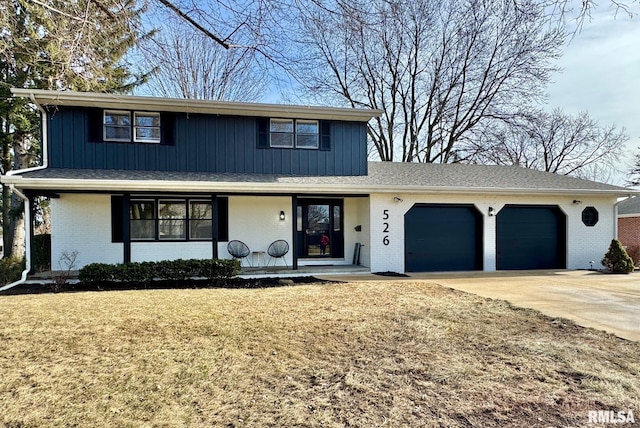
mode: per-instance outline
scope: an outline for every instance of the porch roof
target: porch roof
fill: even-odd
[[[587,180],[513,166],[369,162],[367,176],[290,176],[263,174],[197,173],[146,171],[63,169],[49,168],[2,176],[2,183],[28,190],[58,192],[191,192],[276,194],[345,194],[400,193],[491,194],[534,194],[626,196],[640,195],[640,191]]]

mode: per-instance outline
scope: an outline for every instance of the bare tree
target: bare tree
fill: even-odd
[[[147,62],[155,65],[156,71],[148,85],[153,93],[160,96],[193,99],[244,101],[256,101],[263,97],[266,89],[266,81],[263,70],[256,66],[254,51],[247,49],[226,49],[205,35],[173,18],[168,26],[166,22],[154,38],[145,43],[142,52]]]
[[[548,25],[543,6],[531,1],[492,1],[480,2],[381,0],[338,3],[318,0],[313,8],[302,10],[301,41],[305,55],[296,59],[305,66],[297,76],[309,93],[325,101],[330,100],[355,107],[381,108],[384,112],[369,128],[369,135],[379,159],[387,161],[398,160],[409,162],[458,162],[468,158],[468,147],[480,125],[490,122],[512,119],[519,106],[541,98],[542,89],[554,69],[551,62],[559,56],[564,34],[561,28]]]
[[[607,179],[610,174],[616,170],[616,164],[628,139],[624,129],[619,129],[614,125],[602,126],[585,112],[574,116],[566,114],[559,108],[550,113],[539,111],[500,127],[487,130],[486,134],[476,140],[475,161],[482,163],[516,165],[560,174],[577,176],[592,179]]]

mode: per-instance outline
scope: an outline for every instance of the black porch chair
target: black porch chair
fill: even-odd
[[[269,262],[273,259],[275,259],[274,266],[276,265],[277,259],[281,258],[287,268],[289,266],[286,262],[285,256],[289,251],[289,244],[284,240],[277,240],[269,245],[267,252],[270,257]]]
[[[237,240],[231,240],[227,246],[227,250],[232,257],[239,260],[242,267],[242,259],[246,259],[251,267],[251,264],[248,258],[247,258],[251,252],[248,246],[244,242]]]

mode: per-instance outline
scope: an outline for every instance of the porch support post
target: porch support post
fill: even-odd
[[[297,202],[298,200],[295,194],[292,198],[292,243],[291,247],[292,251],[292,269],[297,271],[298,267],[298,258],[297,254],[298,254],[296,243],[297,243],[297,226],[298,222],[297,213],[298,213],[297,206]]]
[[[212,258],[217,260],[218,256],[218,246],[219,234],[218,236],[219,226],[218,208],[217,199],[217,195],[213,194],[212,193],[211,197],[212,223]]]
[[[122,222],[123,242],[123,263],[131,263],[131,248],[130,225],[130,194],[126,192],[123,196]]]

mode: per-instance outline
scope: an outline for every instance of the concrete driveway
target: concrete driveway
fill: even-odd
[[[606,331],[629,340],[640,341],[640,272],[627,275],[614,275],[588,271],[511,271],[509,272],[483,273],[424,274],[413,274],[408,278],[355,275],[341,278],[348,281],[389,279],[396,280],[424,280],[485,297],[506,300],[516,306],[536,309],[549,316],[567,318],[580,325]]]

